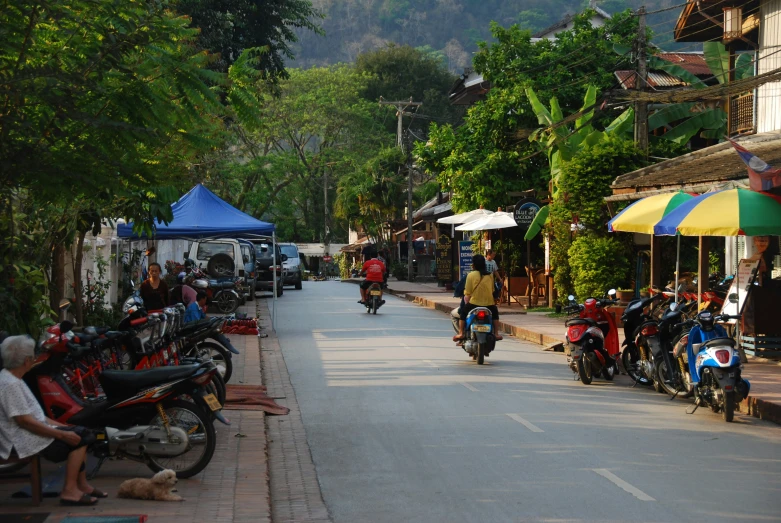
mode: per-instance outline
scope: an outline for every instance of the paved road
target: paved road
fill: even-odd
[[[358,286],[335,282],[305,282],[303,291],[287,290],[278,302],[278,336],[298,400],[325,501],[335,522],[370,522],[639,521],[650,522],[781,521],[781,426],[738,415],[733,425],[705,409],[687,416],[685,401],[672,401],[648,389],[631,389],[629,379],[621,375],[614,383],[597,380],[590,387],[575,381],[561,354],[541,352],[539,346],[506,339],[481,367],[450,341],[452,330],[447,316],[390,296],[377,315],[367,315],[357,303]]]

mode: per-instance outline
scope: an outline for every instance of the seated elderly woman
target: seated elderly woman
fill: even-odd
[[[60,494],[60,503],[66,505],[94,505],[101,498],[107,497],[106,493],[92,487],[87,483],[85,465],[87,446],[94,438],[91,432],[82,427],[68,426],[45,417],[43,410],[22,378],[33,366],[35,342],[28,336],[12,336],[5,339],[0,346],[0,354],[4,367],[0,372],[0,459],[7,459],[11,456],[25,458],[39,453],[44,458],[55,463],[67,461],[64,486]]]

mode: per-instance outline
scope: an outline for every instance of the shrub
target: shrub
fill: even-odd
[[[582,300],[586,298],[602,296],[609,288],[616,288],[627,280],[627,275],[630,265],[621,242],[611,237],[597,237],[590,235],[580,235],[573,241],[569,251],[569,260],[575,293]]]
[[[394,262],[391,266],[391,275],[398,280],[407,280],[408,272],[408,267],[406,263]]]

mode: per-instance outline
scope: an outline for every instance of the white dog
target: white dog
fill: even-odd
[[[118,498],[124,498],[146,500],[171,501],[183,501],[182,497],[172,493],[172,490],[178,481],[174,470],[165,469],[155,474],[152,479],[136,478],[124,481],[119,487]]]

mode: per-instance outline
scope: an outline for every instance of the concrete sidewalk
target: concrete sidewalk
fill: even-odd
[[[25,483],[0,485],[0,522],[11,514],[47,514],[46,523],[55,523],[67,516],[109,516],[147,515],[149,521],[270,522],[271,518],[265,413],[261,411],[239,410],[225,410],[224,415],[232,422],[229,427],[215,421],[217,444],[213,458],[205,470],[192,478],[179,481],[177,486],[179,494],[186,500],[180,503],[121,499],[115,497],[120,483],[127,479],[139,477],[150,478],[153,474],[145,465],[126,460],[107,461],[92,481],[92,485],[109,493],[109,497],[90,507],[66,507],[59,504],[58,498],[45,498],[40,507],[32,507],[29,499],[15,499],[10,496],[25,486]],[[231,342],[242,354],[233,356],[234,370],[231,384],[261,385],[260,337],[248,335],[229,335]],[[42,460],[43,477],[57,473],[59,466]],[[256,317],[256,300],[239,308],[238,312],[244,312],[249,317]]]
[[[740,410],[753,416],[781,424],[781,364],[777,362],[749,356],[743,372],[744,377],[751,382],[751,395],[740,406]],[[522,312],[520,306],[509,307],[505,305],[499,307],[500,319],[497,324],[501,330],[518,338],[535,343],[547,348],[564,342],[566,330],[564,323],[566,318],[549,318],[546,313],[535,313],[533,309]],[[388,283],[388,292],[425,307],[432,308],[449,314],[453,309],[459,306],[460,299],[452,296],[452,292],[432,284],[421,284],[390,279]],[[619,328],[619,344],[624,342],[623,330]],[[342,281],[357,283],[361,281],[351,279]]]

